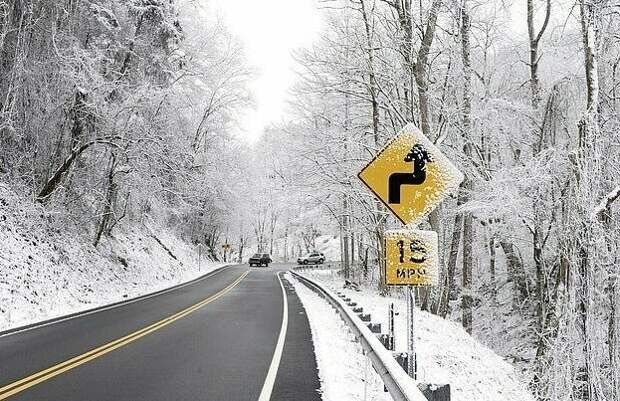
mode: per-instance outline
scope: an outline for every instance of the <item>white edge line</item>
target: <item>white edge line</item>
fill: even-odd
[[[282,323],[279,335],[274,352],[273,356],[265,381],[258,399],[258,401],[269,401],[271,397],[272,392],[276,377],[279,367],[285,341],[288,322],[288,306],[287,297],[280,275],[277,274],[278,279],[280,284],[283,296],[283,312]]]
[[[10,332],[0,336],[0,338],[8,337],[14,335],[45,327],[83,317],[101,312],[118,308],[168,293],[200,282],[232,267],[234,265],[227,265],[204,274],[203,276],[175,286],[149,294],[138,296],[132,299],[109,306],[97,307],[94,310],[79,312],[75,315],[34,326],[28,327],[24,329]]]

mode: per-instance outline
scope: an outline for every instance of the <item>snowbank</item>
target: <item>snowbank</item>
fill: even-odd
[[[422,311],[416,310],[415,318],[417,355],[418,359],[418,377],[420,382],[441,384],[450,383],[453,401],[534,401],[533,397],[519,381],[513,367],[499,356],[466,333],[460,325]],[[394,302],[397,315],[395,319],[395,343],[397,351],[406,351],[406,301],[397,297],[383,297],[368,289],[357,292],[341,288],[342,280],[332,271],[317,271],[303,273],[307,276],[322,283],[334,291],[339,290],[363,307],[365,312],[371,314],[373,323],[381,323],[383,331],[387,332],[389,304]],[[316,303],[306,304],[306,297],[300,296],[309,316],[312,316]]]
[[[153,223],[136,227],[116,227],[112,238],[104,238],[98,248],[94,248],[90,239],[80,235],[74,227],[59,227],[53,216],[49,215],[42,207],[21,200],[12,192],[0,185],[0,331],[127,299],[169,287],[195,278],[224,264],[203,260],[199,271],[197,256],[191,246],[175,236],[159,228]]]

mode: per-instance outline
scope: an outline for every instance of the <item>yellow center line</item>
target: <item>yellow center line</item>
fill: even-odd
[[[190,314],[224,295],[241,282],[251,271],[247,271],[242,274],[232,283],[217,293],[191,306],[161,320],[148,326],[82,354],[38,372],[22,379],[0,388],[0,400],[4,400],[33,386],[50,379],[65,372],[106,354],[116,349],[124,346],[134,341],[166,326]]]

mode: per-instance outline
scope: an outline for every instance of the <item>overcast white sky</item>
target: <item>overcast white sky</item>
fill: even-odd
[[[230,31],[241,39],[244,44],[249,63],[257,69],[257,78],[251,85],[256,103],[256,109],[248,111],[241,124],[243,132],[239,134],[253,143],[259,138],[264,128],[272,122],[278,122],[283,116],[287,92],[294,80],[292,52],[296,48],[310,46],[318,37],[321,26],[321,19],[313,0],[214,0]]]
[[[284,116],[287,92],[294,81],[292,51],[300,47],[308,47],[319,38],[321,27],[321,17],[314,0],[211,0],[224,20],[230,31],[243,42],[249,63],[256,69],[257,77],[251,84],[257,108],[248,111],[241,119],[241,130],[238,134],[252,142],[258,141],[265,127],[271,123],[280,121]],[[508,26],[514,37],[526,38],[525,11],[525,2],[513,1],[511,7],[511,19]],[[560,23],[567,18],[572,0],[554,0],[553,23]],[[536,20],[537,29],[541,24],[544,14],[542,9],[537,11]]]

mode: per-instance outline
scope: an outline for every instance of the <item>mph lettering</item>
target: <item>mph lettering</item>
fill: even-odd
[[[396,276],[398,279],[402,279],[421,278],[427,274],[426,269],[408,268],[397,268],[396,271]]]

